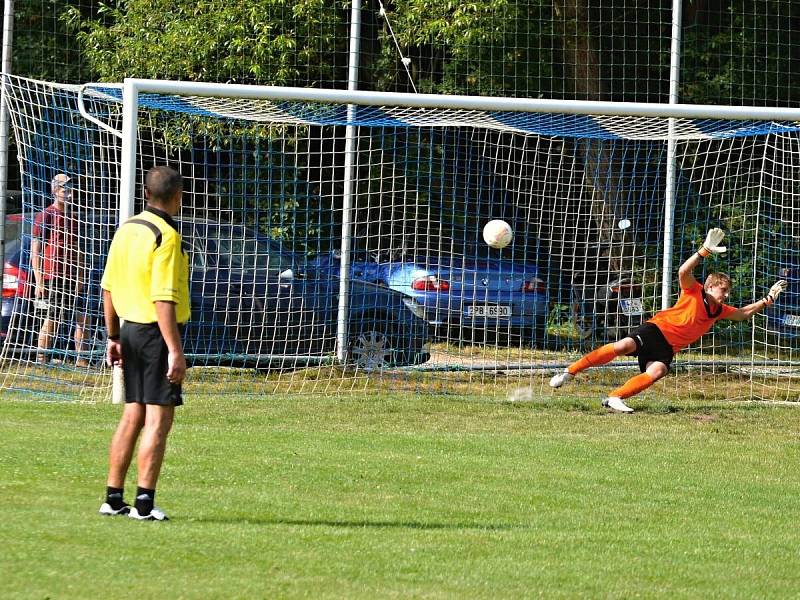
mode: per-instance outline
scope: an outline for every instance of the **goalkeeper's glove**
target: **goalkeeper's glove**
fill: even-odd
[[[703,257],[706,257],[713,253],[714,254],[718,254],[725,253],[727,249],[725,246],[720,246],[725,234],[720,228],[713,228],[707,232],[706,239],[702,246],[697,252]]]
[[[786,280],[778,280],[770,289],[767,296],[763,299],[767,306],[771,305],[778,297],[781,293],[787,289],[788,285]]]

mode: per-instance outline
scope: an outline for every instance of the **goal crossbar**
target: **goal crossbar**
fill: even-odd
[[[601,101],[564,100],[478,96],[421,94],[271,86],[260,86],[126,78],[124,88],[138,94],[149,93],[268,100],[329,103],[413,108],[524,112],[593,115],[703,119],[800,121],[800,108],[741,106],[715,106],[691,104],[665,104]]]

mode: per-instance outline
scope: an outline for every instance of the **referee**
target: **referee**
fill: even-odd
[[[168,521],[164,512],[154,506],[156,487],[176,406],[182,405],[181,386],[187,369],[181,341],[182,326],[190,317],[187,256],[182,247],[180,234],[172,217],[180,211],[184,180],[179,173],[167,166],[156,166],[146,174],[144,193],[147,204],[145,210],[122,224],[114,235],[101,283],[108,340],[106,361],[109,366],[122,365],[125,383],[125,408],[110,445],[106,499],[98,511],[103,515],[125,515],[138,520]],[[123,501],[124,481],[140,434],[137,462],[138,484],[134,505],[130,506]]]

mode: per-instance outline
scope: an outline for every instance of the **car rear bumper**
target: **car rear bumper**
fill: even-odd
[[[494,330],[503,328],[532,326],[537,323],[547,319],[549,312],[549,306],[547,302],[527,303],[523,306],[509,302],[497,301],[499,302],[469,303],[464,303],[457,307],[443,306],[439,304],[431,304],[422,302],[424,309],[424,318],[433,326],[451,325],[458,325],[464,327]]]

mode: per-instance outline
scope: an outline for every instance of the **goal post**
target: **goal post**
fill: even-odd
[[[776,306],[744,324],[726,323],[676,357],[676,375],[662,381],[652,393],[669,397],[690,392],[701,397],[796,399],[800,386],[797,358],[800,322],[800,252],[792,242],[800,233],[800,159],[800,109],[648,104],[387,93],[128,79],[122,84],[59,85],[8,76],[6,88],[28,193],[28,220],[48,202],[44,187],[57,167],[78,175],[82,242],[98,270],[114,226],[142,208],[141,176],[153,164],[170,164],[183,173],[187,186],[181,219],[191,251],[193,316],[187,350],[194,368],[189,383],[209,392],[260,393],[271,390],[334,393],[377,386],[392,390],[508,393],[508,389],[529,388],[533,397],[548,397],[548,376],[593,346],[618,338],[675,298],[676,266],[695,250],[711,226],[727,230],[730,251],[699,268],[697,278],[712,270],[729,271],[736,283],[730,303],[741,306],[763,296],[775,279],[790,279],[790,288]],[[53,373],[32,364],[31,353],[3,347],[9,369],[2,386],[64,389]],[[88,389],[103,394],[101,314],[90,292],[93,369],[69,372]],[[512,243],[500,250],[482,242],[481,227],[494,219],[506,220],[514,232]],[[589,376],[603,382],[613,370],[635,368],[633,360],[620,359]],[[16,323],[29,350],[35,327],[20,308]],[[67,359],[75,355],[67,325],[59,342]]]

